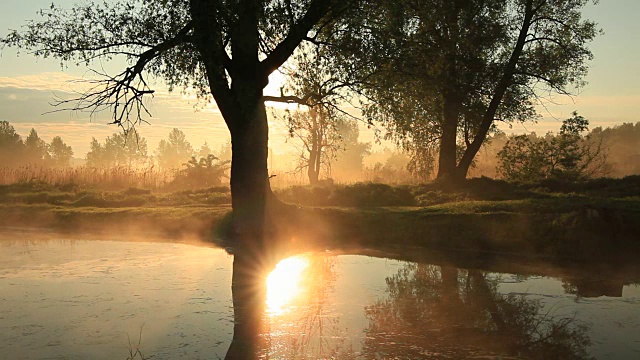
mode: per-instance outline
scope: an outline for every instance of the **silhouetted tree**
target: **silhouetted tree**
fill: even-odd
[[[194,151],[190,143],[186,138],[186,135],[180,130],[174,127],[169,134],[167,140],[161,140],[156,151],[156,157],[160,166],[165,169],[176,169],[180,167],[192,157],[194,153]]]
[[[86,162],[87,166],[98,167],[107,166],[105,167],[116,166],[133,166],[143,164],[147,159],[147,142],[145,138],[139,136],[135,130],[130,131],[125,134],[121,133],[116,133],[106,138],[104,144],[100,144],[94,137],[90,145],[90,150],[86,155]]]
[[[24,161],[31,164],[38,165],[43,165],[48,155],[46,142],[39,137],[35,129],[32,128],[24,142],[25,147],[24,152]]]
[[[543,101],[548,94],[571,94],[573,87],[581,87],[587,70],[586,61],[593,57],[586,45],[598,34],[594,23],[582,19],[581,10],[589,0],[474,0],[470,1],[418,0],[371,2],[366,9],[368,16],[352,18],[352,31],[344,31],[342,48],[351,53],[351,58],[345,55],[348,71],[359,70],[367,81],[363,81],[360,89],[370,101],[365,108],[365,115],[372,121],[381,119],[404,146],[414,150],[414,156],[424,158],[416,163],[416,169],[431,171],[435,166],[424,166],[438,158],[438,177],[465,178],[475,156],[497,121],[505,122],[529,120],[535,115],[534,103]]]
[[[172,184],[182,187],[193,188],[201,188],[205,187],[218,186],[222,184],[222,179],[228,177],[227,172],[230,161],[220,161],[214,154],[210,154],[205,157],[198,159],[194,156],[184,164],[181,169],[176,170],[175,177]]]
[[[286,61],[301,42],[310,37],[310,33],[331,23],[348,7],[352,0],[259,1],[255,0],[221,1],[211,0],[139,0],[126,2],[83,3],[66,10],[54,6],[41,12],[43,20],[28,23],[24,30],[10,32],[0,43],[30,50],[35,56],[54,57],[62,61],[90,64],[95,59],[108,60],[118,56],[128,60],[129,66],[118,74],[106,74],[101,70],[93,71],[98,80],[93,81],[94,89],[83,92],[79,99],[62,101],[77,110],[111,109],[115,124],[129,127],[139,122],[147,109],[145,99],[154,93],[146,79],[148,74],[162,79],[171,87],[193,88],[201,98],[213,97],[231,133],[233,153],[231,172],[231,184],[234,230],[240,239],[256,244],[262,242],[268,190],[267,156],[268,126],[262,91],[268,83],[268,76]]]
[[[309,107],[308,111],[300,110],[286,113],[286,117],[289,128],[289,136],[301,143],[299,149],[299,157],[300,163],[298,167],[301,170],[306,169],[309,182],[313,185],[318,183],[322,170],[326,175],[330,173],[332,162],[343,148],[343,139],[339,129],[343,128],[342,123],[347,120],[337,114],[329,108],[319,105]]]
[[[52,140],[48,147],[48,156],[47,160],[51,166],[58,167],[66,167],[70,166],[71,159],[73,158],[73,152],[72,148],[65,143],[60,136],[55,136]]]
[[[284,117],[289,128],[289,134],[292,138],[296,138],[303,144],[299,149],[300,164],[299,169],[306,169],[310,184],[318,184],[320,173],[324,170],[326,174],[330,174],[331,163],[342,148],[342,137],[339,130],[343,128],[350,115],[340,108],[350,101],[350,94],[347,83],[331,62],[331,58],[326,55],[324,46],[315,46],[311,45],[301,47],[291,60],[292,66],[285,66],[281,71],[289,79],[280,91],[289,95],[278,98],[298,105],[302,108],[294,112],[286,111]],[[265,100],[272,99],[267,96]]]
[[[22,161],[22,157],[24,145],[21,136],[16,132],[14,127],[8,121],[0,121],[0,163],[3,166],[13,166],[18,164]]]

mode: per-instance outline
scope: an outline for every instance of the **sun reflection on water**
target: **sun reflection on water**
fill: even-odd
[[[277,315],[284,313],[287,309],[285,307],[301,293],[301,285],[303,272],[309,265],[309,259],[305,256],[295,256],[283,260],[278,263],[273,271],[267,276],[267,291],[266,302],[268,314]]]

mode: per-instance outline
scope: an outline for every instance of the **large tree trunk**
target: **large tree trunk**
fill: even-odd
[[[241,102],[245,104],[244,111],[240,111],[242,118],[236,120],[236,126],[231,128],[232,153],[231,174],[230,184],[231,188],[233,216],[233,231],[235,240],[244,244],[253,244],[257,250],[263,249],[264,237],[266,204],[270,194],[268,182],[267,156],[268,150],[268,129],[267,118],[264,104],[261,100],[261,90],[260,97]]]
[[[456,170],[457,158],[457,132],[459,117],[459,108],[458,101],[450,99],[450,96],[445,96],[441,140],[440,138],[439,158],[437,179],[450,178],[454,176]]]
[[[266,296],[266,289],[264,279],[265,274],[269,269],[261,268],[262,262],[256,260],[251,251],[239,251],[234,255],[232,281],[232,294],[234,313],[234,331],[232,341],[225,357],[226,360],[235,359],[242,360],[259,359],[266,352],[266,343],[263,336],[265,330],[264,323],[264,312]]]
[[[536,11],[533,7],[533,0],[527,0],[525,4],[525,15],[519,33],[518,39],[511,54],[510,58],[503,71],[500,80],[495,89],[488,107],[484,115],[478,131],[473,140],[468,146],[459,163],[456,170],[456,178],[461,179],[465,178],[474,159],[487,137],[492,125],[499,107],[503,100],[504,96],[512,82],[517,65],[524,48],[533,17]]]
[[[441,134],[439,154],[438,172],[437,179],[450,178],[455,174],[457,162],[457,133],[461,103],[460,89],[456,81],[458,73],[457,69],[458,53],[457,45],[459,41],[459,28],[458,24],[460,8],[460,0],[456,0],[449,3],[450,9],[447,18],[448,35],[446,41],[446,64],[445,72],[447,81],[444,83],[443,96],[443,116],[441,126]]]

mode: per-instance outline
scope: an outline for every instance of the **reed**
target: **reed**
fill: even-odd
[[[174,172],[160,169],[153,166],[139,168],[122,166],[99,168],[83,166],[58,168],[29,165],[18,167],[0,167],[0,185],[39,183],[47,184],[62,188],[72,187],[91,188],[106,190],[120,190],[133,187],[157,190],[166,187],[174,178]]]

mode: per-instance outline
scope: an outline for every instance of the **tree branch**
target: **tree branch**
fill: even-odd
[[[260,69],[264,75],[270,74],[281,66],[293,53],[296,48],[305,38],[310,30],[331,10],[333,1],[329,0],[314,0],[310,5],[306,12],[298,22],[292,25],[289,33],[283,41],[277,45],[274,49],[260,64]]]

